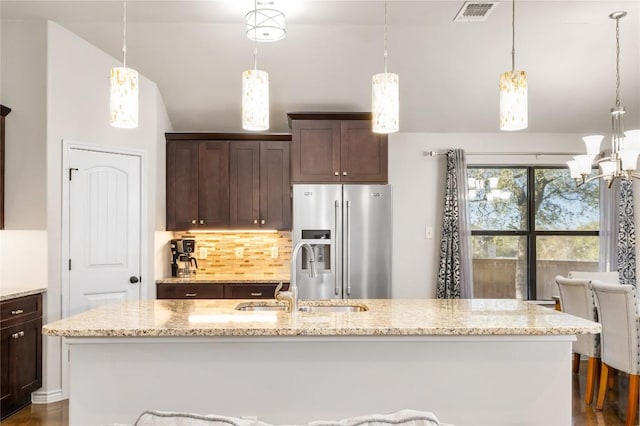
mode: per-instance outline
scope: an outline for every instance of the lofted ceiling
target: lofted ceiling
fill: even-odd
[[[640,1],[594,0],[517,0],[516,5],[516,68],[525,69],[529,76],[529,132],[576,133],[609,133],[610,125],[609,109],[615,102],[615,22],[607,17],[612,11],[627,10],[628,16],[621,21],[621,100],[627,109],[626,128],[640,128]],[[388,69],[400,75],[400,124],[402,132],[498,132],[498,76],[511,67],[511,1],[500,1],[485,22],[452,22],[464,0],[388,1]],[[175,131],[241,131],[241,72],[253,67],[253,43],[245,36],[244,15],[253,8],[253,0],[128,0],[127,64],[158,84]],[[384,1],[296,0],[273,0],[287,16],[287,37],[279,42],[258,44],[258,68],[269,72],[272,132],[287,131],[286,111],[370,111],[372,74],[383,72]],[[122,2],[117,0],[90,1],[86,0],[62,1],[1,0],[1,19],[53,20],[116,58],[121,58],[122,28]]]

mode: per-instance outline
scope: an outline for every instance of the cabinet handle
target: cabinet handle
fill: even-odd
[[[24,310],[20,309],[16,309],[18,310],[13,310],[11,311],[11,315],[18,315],[24,313]]]
[[[204,224],[204,220],[201,219],[199,222],[202,226]]]
[[[261,224],[264,225],[265,224],[265,220],[263,220],[265,219],[261,220]]]
[[[186,292],[185,297],[196,297],[197,295],[197,293],[187,293]]]
[[[252,223],[257,224],[258,222],[258,220],[256,219],[252,221],[254,222]]]
[[[343,172],[343,176],[347,176],[347,172]]]
[[[25,335],[24,331],[19,331],[21,332],[14,333],[11,335],[12,339],[17,339],[24,336]]]
[[[263,293],[261,292],[251,292],[250,295],[254,297],[258,297],[262,296]]]
[[[196,220],[194,218],[191,222],[192,224],[196,224]]]
[[[339,172],[334,172],[335,177],[336,176],[339,176]]]

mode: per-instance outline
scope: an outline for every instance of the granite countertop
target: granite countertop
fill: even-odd
[[[370,309],[365,312],[296,313],[292,314],[279,311],[238,311],[233,308],[247,300],[140,300],[104,306],[43,326],[43,335],[74,337],[189,336],[378,336],[386,335],[403,336],[520,335],[565,335],[598,333],[601,329],[600,324],[522,301],[481,299],[467,300],[407,299],[384,299],[334,301],[333,304],[364,304]],[[300,305],[323,305],[331,302],[323,301],[301,301]],[[272,304],[276,302],[268,300],[251,304]]]
[[[17,298],[27,296],[44,293],[48,289],[45,287],[26,287],[22,288],[16,287],[17,288],[5,287],[0,287],[0,301],[12,300]]]
[[[288,274],[284,275],[280,274],[258,273],[231,274],[227,273],[225,274],[196,274],[193,276],[188,278],[174,277],[169,277],[162,279],[156,280],[156,283],[177,284],[182,283],[186,284],[203,283],[269,283],[290,282],[290,277]]]

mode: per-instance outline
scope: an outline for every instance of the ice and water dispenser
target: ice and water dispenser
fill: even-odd
[[[313,250],[316,261],[316,268],[318,273],[331,270],[331,254],[332,250],[331,243],[331,230],[308,230],[302,229],[302,238],[305,242],[309,243]],[[302,257],[301,266],[303,270],[309,270],[309,258],[307,250],[301,250]]]

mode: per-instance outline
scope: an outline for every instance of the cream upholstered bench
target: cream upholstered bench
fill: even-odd
[[[267,423],[255,420],[215,415],[202,415],[191,413],[185,413],[154,411],[145,411],[137,420],[134,426],[253,426],[273,426]],[[402,410],[389,414],[375,414],[356,417],[335,421],[326,421],[322,420],[309,423],[305,426],[453,426],[439,422],[434,413],[411,410]]]

